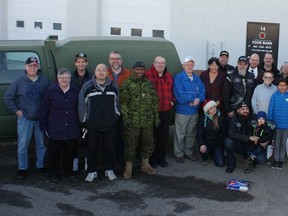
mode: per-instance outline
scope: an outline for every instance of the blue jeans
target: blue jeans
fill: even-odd
[[[28,168],[28,149],[32,135],[34,132],[34,136],[36,145],[36,167],[38,168],[42,168],[44,167],[45,157],[46,148],[44,144],[44,136],[43,132],[40,131],[39,125],[39,121],[33,121],[26,119],[23,115],[22,117],[18,117],[17,122],[18,144],[18,169],[21,170],[27,170]]]
[[[236,153],[239,154],[243,155],[245,159],[250,153],[249,149],[249,145],[251,144],[245,143],[239,143],[235,142],[231,139],[230,138],[226,138],[225,140],[225,144],[224,145],[227,156],[227,167],[229,168],[233,168],[233,170],[236,166]],[[260,152],[256,155],[255,162],[259,164],[262,164],[266,162],[266,151],[261,151],[263,152]]]
[[[208,144],[203,144],[205,145],[207,150],[206,151],[205,153],[200,153],[201,156],[204,161],[209,159],[209,156],[211,153],[214,160],[215,165],[220,167],[224,166],[224,150],[223,146],[219,146],[219,145],[212,146],[211,144],[207,143]]]

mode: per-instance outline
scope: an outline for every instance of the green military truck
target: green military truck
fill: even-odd
[[[0,138],[11,137],[16,137],[16,116],[7,109],[3,101],[3,96],[7,88],[12,81],[24,73],[24,65],[27,58],[33,56],[39,59],[41,71],[51,82],[55,82],[57,69],[64,67],[74,71],[74,58],[77,53],[82,52],[88,55],[88,70],[93,73],[96,65],[100,63],[104,63],[108,65],[108,59],[109,53],[113,50],[117,50],[121,53],[123,60],[123,66],[131,69],[135,61],[144,61],[147,67],[150,67],[155,57],[161,55],[165,57],[167,62],[167,66],[170,72],[174,74],[181,70],[181,64],[175,47],[170,41],[160,38],[130,37],[82,37],[68,38],[64,40],[57,40],[56,37],[51,36],[44,40],[4,40],[0,41],[0,95],[1,99],[0,108]]]

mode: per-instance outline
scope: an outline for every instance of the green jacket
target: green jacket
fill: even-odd
[[[124,82],[121,88],[120,95],[120,109],[122,117],[123,118],[125,127],[140,128],[145,128],[149,127],[158,126],[160,122],[158,112],[158,98],[157,94],[149,80],[143,74],[142,78],[137,77],[134,71],[131,76]]]

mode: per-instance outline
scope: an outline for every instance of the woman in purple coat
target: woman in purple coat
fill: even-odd
[[[47,151],[50,170],[53,177],[60,179],[60,169],[63,168],[64,175],[69,176],[72,174],[73,160],[74,153],[78,140],[80,137],[80,128],[78,114],[78,97],[79,89],[70,83],[71,79],[71,72],[67,69],[63,68],[57,71],[57,83],[51,85],[47,90],[44,96],[41,106],[40,129],[45,132],[49,139]]]

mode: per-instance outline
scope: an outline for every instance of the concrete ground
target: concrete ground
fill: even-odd
[[[256,216],[287,215],[288,209],[288,196],[287,181],[288,177],[287,166],[284,165],[283,170],[272,170],[269,165],[258,166],[251,174],[244,174],[244,160],[239,156],[236,170],[231,174],[225,173],[225,167],[221,168],[215,166],[211,160],[207,167],[202,166],[201,161],[192,162],[185,158],[184,164],[176,163],[172,154],[168,154],[167,160],[169,164],[168,168],[157,168],[158,176],[149,176],[141,172],[139,166],[134,165],[133,180],[124,180],[122,176],[123,168],[116,169],[117,180],[109,181],[102,172],[98,178],[92,183],[84,183],[86,173],[82,168],[76,177],[56,182],[47,176],[36,172],[33,167],[34,159],[32,149],[30,159],[31,165],[30,174],[27,178],[20,180],[16,178],[17,166],[16,143],[2,140],[0,146],[0,215],[10,216],[51,215],[104,216],[108,215],[127,216],[148,216],[199,215],[204,216],[208,215],[219,216],[227,215],[232,216],[252,215]],[[226,183],[230,178],[243,179],[251,182],[251,189],[247,192],[230,191],[226,189]]]

